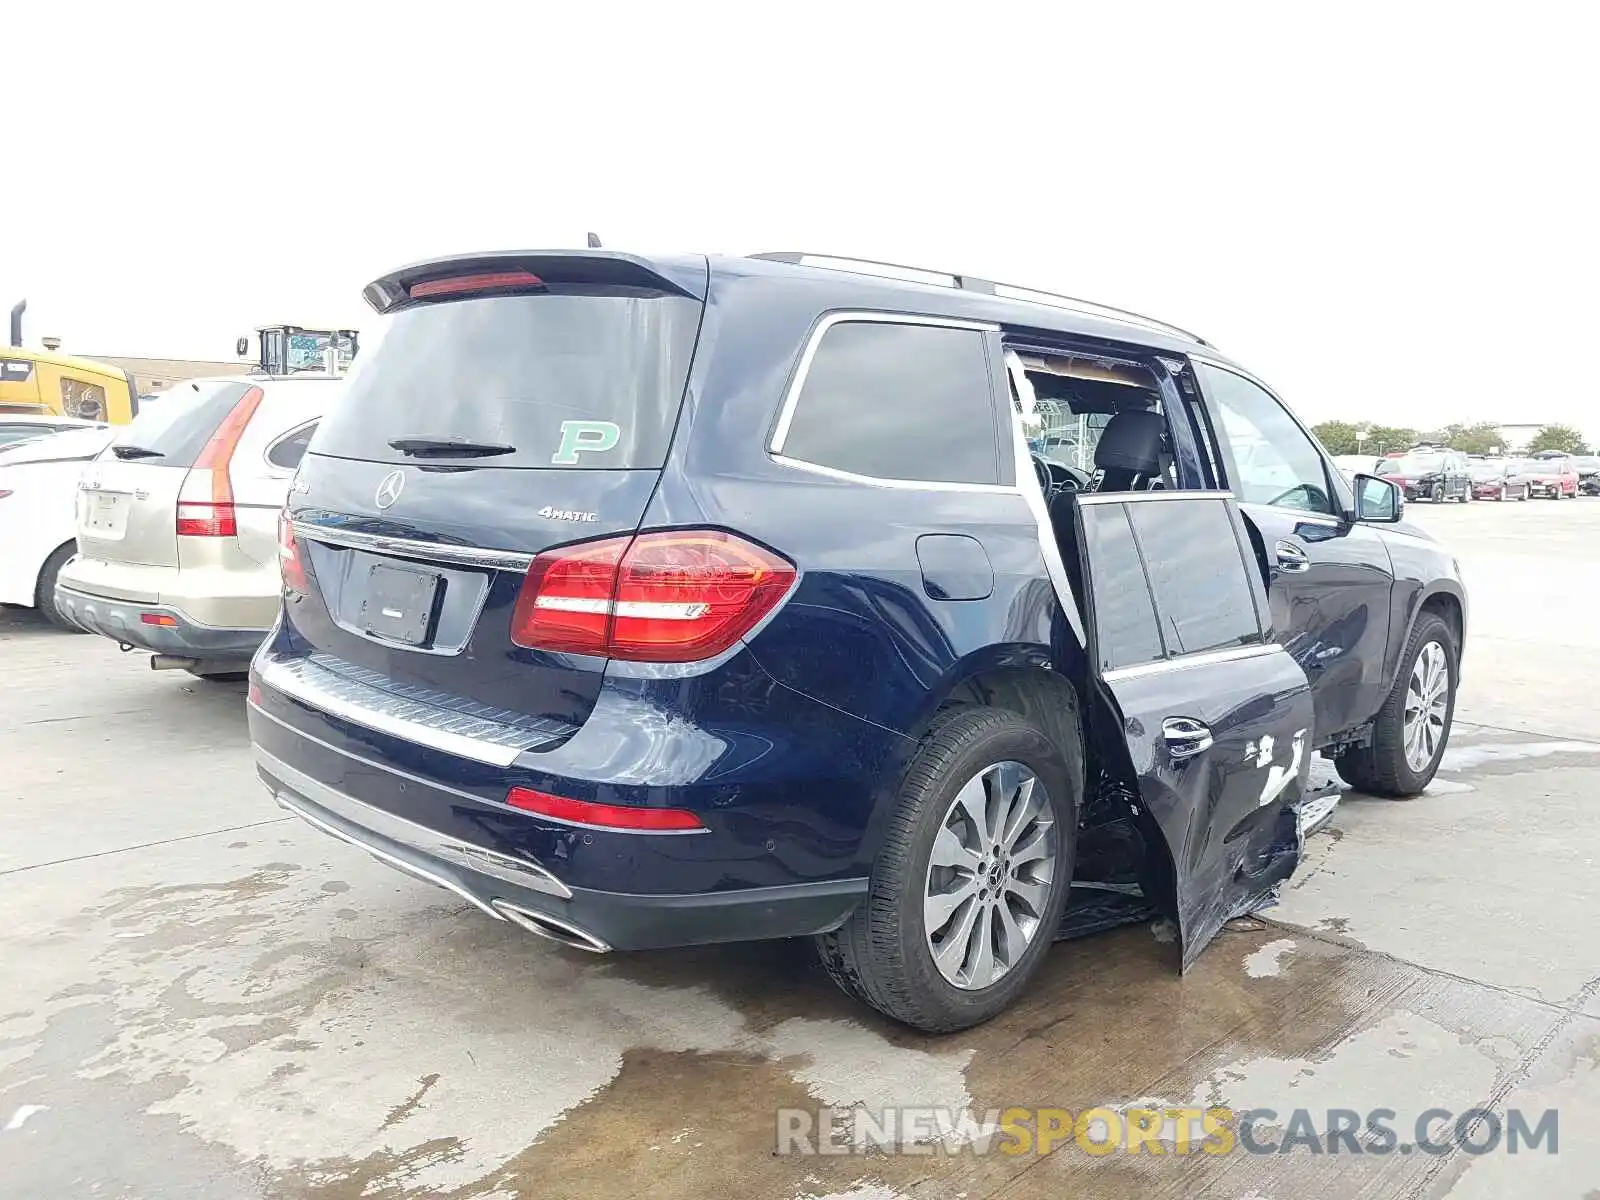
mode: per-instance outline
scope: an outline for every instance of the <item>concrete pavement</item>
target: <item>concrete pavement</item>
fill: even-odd
[[[1043,978],[1014,1010],[979,1031],[933,1040],[884,1023],[836,993],[797,944],[598,959],[536,941],[278,814],[249,768],[240,688],[151,673],[143,658],[24,619],[0,619],[0,888],[0,1197],[784,1197],[1202,1196],[1283,1200],[1301,1197],[1590,1197],[1600,1185],[1600,942],[1590,910],[1600,826],[1589,813],[1600,768],[1600,715],[1586,699],[1599,635],[1586,617],[1600,578],[1600,500],[1413,509],[1460,553],[1473,592],[1466,674],[1449,761],[1430,794],[1405,804],[1348,797],[1267,921],[1239,923],[1180,978],[1164,930],[1139,927],[1055,948]],[[898,1105],[959,1109],[1232,1107],[1295,1111],[1394,1109],[1404,1144],[1425,1109],[1560,1112],[1559,1153],[1195,1153],[1135,1154],[1091,1155],[1068,1138],[1054,1153],[774,1155],[776,1111]]]

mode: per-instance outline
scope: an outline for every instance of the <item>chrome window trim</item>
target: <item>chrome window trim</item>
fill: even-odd
[[[907,490],[993,494],[1018,494],[1018,487],[1001,484],[978,484],[923,480],[907,480],[861,475],[772,452],[769,459],[778,465],[847,482],[879,487]]]
[[[391,698],[395,704],[436,712],[441,719],[465,722],[527,735],[527,745],[487,740],[360,704],[306,677],[305,660],[257,657],[253,667],[261,683],[313,708],[378,732],[484,764],[509,768],[531,745],[547,744],[553,739],[536,737],[531,730],[520,730],[487,719],[435,708],[424,703],[397,696]],[[380,692],[370,685],[357,681],[342,680],[349,688]]]
[[[962,319],[866,310],[846,310],[827,314],[816,323],[802,352],[795,374],[788,387],[768,444],[768,450],[776,458],[780,456],[792,424],[796,406],[819,345],[829,330],[842,323],[896,324],[967,330],[981,333],[998,331],[999,325]],[[790,459],[790,463],[806,460]],[[823,464],[807,464],[820,468]]]
[[[1169,658],[1102,671],[1101,677],[1109,683],[1188,668],[1262,657],[1279,652],[1287,653],[1279,643],[1263,642],[1242,646],[1173,656]]]
[[[297,793],[298,798],[369,832],[427,855],[442,855],[480,873],[565,900],[573,896],[569,888],[543,866],[451,837],[362,801],[310,777],[257,745],[252,748],[257,766]],[[421,869],[313,816],[268,785],[280,805],[332,835],[357,846],[410,873],[421,874]],[[440,785],[351,754],[313,738],[328,749],[381,771],[390,772],[431,788]],[[423,876],[429,881],[464,895],[479,907],[484,907],[482,902],[431,872]],[[253,705],[254,713],[282,725],[298,736],[307,736]],[[480,798],[449,788],[442,789],[478,803],[487,803]]]
[[[1079,492],[1077,503],[1081,506],[1108,504],[1121,504],[1187,500],[1238,501],[1232,492],[1224,489],[1192,489],[1188,490],[1161,490],[1126,492]]]
[[[432,542],[370,534],[295,519],[292,523],[295,537],[331,545],[417,559],[427,562],[440,562],[471,567],[526,572],[534,560],[535,555],[510,551]]]

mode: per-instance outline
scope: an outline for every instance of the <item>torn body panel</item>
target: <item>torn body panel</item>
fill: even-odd
[[[1098,806],[1108,828],[1089,832],[1083,842],[1093,858],[1080,863],[1080,881],[1112,882],[1127,872],[1115,860],[1142,857],[1136,872],[1145,895],[1169,911],[1179,931],[1183,967],[1188,967],[1227,920],[1271,903],[1277,886],[1298,864],[1303,838],[1300,816],[1315,740],[1313,696],[1305,670],[1271,637],[1269,608],[1245,525],[1232,498],[1221,493],[1148,492],[1077,497],[1059,530],[1079,568],[1088,638],[1091,720],[1108,790],[1122,798]]]

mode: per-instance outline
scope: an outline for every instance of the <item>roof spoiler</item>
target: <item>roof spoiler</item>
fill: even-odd
[[[536,275],[544,284],[583,284],[654,289],[704,301],[707,293],[706,268],[703,261],[698,271],[687,271],[633,255],[603,250],[563,250],[555,251],[507,251],[454,256],[428,260],[400,268],[368,284],[362,296],[375,311],[383,314],[411,304],[410,289],[415,284],[463,275],[520,270]]]

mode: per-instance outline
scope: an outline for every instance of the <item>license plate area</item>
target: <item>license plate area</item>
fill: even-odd
[[[126,529],[128,495],[123,493],[96,491],[79,493],[83,496],[82,524],[85,531],[103,537],[120,538]]]
[[[436,618],[441,588],[441,577],[436,573],[375,563],[369,568],[359,619],[362,628],[371,635],[413,646],[424,646],[429,641]]]

